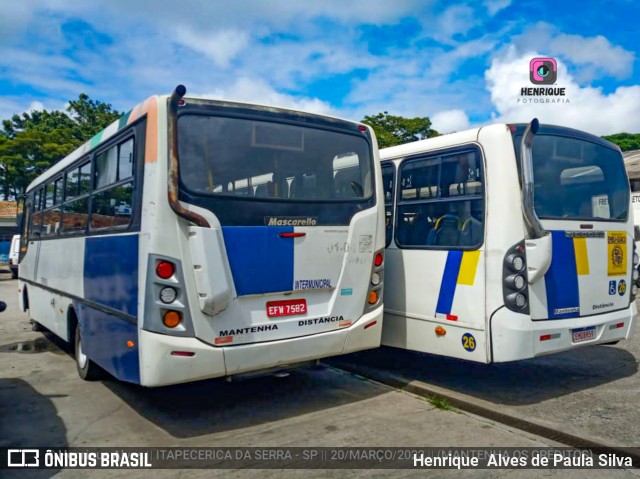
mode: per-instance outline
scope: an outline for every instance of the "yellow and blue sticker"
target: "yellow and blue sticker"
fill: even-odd
[[[450,251],[448,252],[442,279],[436,309],[436,316],[443,315],[449,320],[457,320],[457,316],[452,314],[452,307],[457,285],[465,285],[472,286],[474,285],[476,273],[481,252],[478,249],[473,251]]]

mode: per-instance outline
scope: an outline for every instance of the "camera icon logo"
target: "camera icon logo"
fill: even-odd
[[[547,85],[554,84],[557,79],[557,64],[554,58],[533,58],[530,62],[530,81],[534,84],[543,84]]]

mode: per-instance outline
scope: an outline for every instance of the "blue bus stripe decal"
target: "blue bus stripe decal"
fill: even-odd
[[[552,239],[552,262],[545,276],[545,281],[548,310],[548,318],[553,319],[560,319],[576,317],[580,317],[579,304],[580,306],[578,280],[573,238],[566,237],[565,231],[551,231]]]
[[[452,306],[456,288],[457,280],[463,255],[463,251],[449,251],[447,256],[439,293],[436,309],[436,313],[445,314],[451,314]]]
[[[287,291],[293,290],[294,274],[294,241],[290,238],[282,238],[277,234],[285,232],[294,232],[294,227],[248,226],[226,226],[222,228],[227,254],[236,291],[239,296],[253,294],[260,294]]]

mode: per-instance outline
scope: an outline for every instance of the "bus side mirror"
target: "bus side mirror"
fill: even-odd
[[[0,312],[6,311],[5,310],[7,306],[5,302],[4,301],[0,301]]]

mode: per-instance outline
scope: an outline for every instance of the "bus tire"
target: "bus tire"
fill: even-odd
[[[101,369],[83,353],[81,342],[81,333],[79,325],[76,325],[75,336],[75,357],[78,374],[83,380],[90,381],[94,381],[100,379],[101,375]]]

